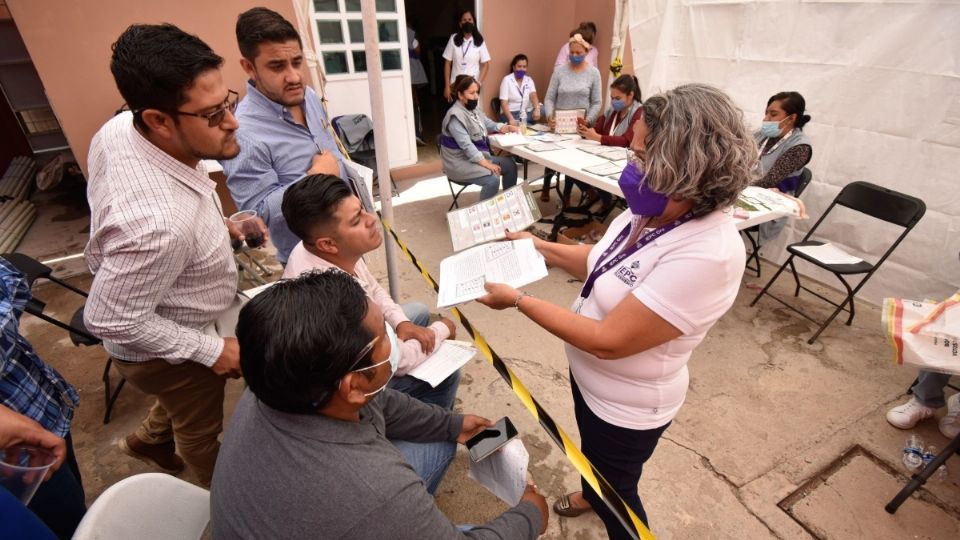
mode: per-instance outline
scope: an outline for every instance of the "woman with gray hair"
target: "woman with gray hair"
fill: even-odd
[[[737,107],[725,93],[706,85],[691,83],[645,100],[643,116],[635,124],[631,149],[635,152],[618,181],[630,209],[616,218],[597,245],[565,245],[543,241],[527,233],[510,233],[509,239],[531,238],[550,266],[560,267],[585,282],[570,310],[502,284],[486,283],[488,294],[477,301],[495,309],[513,307],[566,343],[575,411],[584,454],[644,523],[648,521],[636,489],[645,463],[684,402],[688,384],[687,361],[713,324],[733,305],[744,269],[744,250],[730,207],[749,182],[758,151]],[[583,491],[563,496],[553,507],[558,514],[571,517],[595,510],[603,520],[610,538],[630,538],[603,501],[582,481]]]

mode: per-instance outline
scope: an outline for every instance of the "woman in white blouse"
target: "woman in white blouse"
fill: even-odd
[[[744,250],[730,208],[749,181],[758,152],[739,110],[725,93],[706,85],[690,83],[645,100],[643,116],[634,124],[633,155],[618,182],[630,209],[614,219],[604,237],[594,246],[550,243],[526,233],[509,233],[509,239],[530,238],[549,266],[559,267],[585,282],[579,296],[569,308],[538,299],[504,284],[485,283],[488,294],[477,301],[497,310],[512,307],[565,342],[576,417],[584,454],[644,523],[648,521],[636,489],[645,463],[651,456],[659,439],[683,406],[689,381],[687,361],[715,322],[734,304],[744,269]],[[596,510],[612,540],[631,537],[584,480],[581,491],[562,496],[553,507],[557,514],[570,517]]]
[[[471,10],[465,10],[460,14],[458,31],[450,36],[446,47],[443,53],[444,63],[444,76],[447,83],[444,89],[444,96],[448,103],[452,103],[454,98],[451,93],[451,86],[459,75],[468,75],[476,79],[482,88],[489,68],[490,56],[483,38],[476,26],[474,17]]]
[[[510,66],[510,73],[504,77],[500,85],[499,97],[501,106],[500,120],[516,127],[523,117],[529,125],[541,119],[541,106],[533,79],[527,74],[528,66],[528,57],[522,53],[516,55],[512,60]]]

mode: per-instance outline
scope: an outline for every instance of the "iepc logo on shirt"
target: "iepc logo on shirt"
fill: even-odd
[[[617,278],[618,278],[631,288],[637,284],[638,278],[632,271],[625,266],[620,266],[617,270],[615,274]]]

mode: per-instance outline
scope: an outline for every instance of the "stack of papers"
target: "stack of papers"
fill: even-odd
[[[435,388],[448,377],[463,366],[476,355],[477,351],[470,343],[460,341],[446,340],[440,344],[426,360],[407,374],[425,382]]]
[[[514,146],[526,144],[532,141],[531,139],[518,133],[509,133],[505,134],[491,135],[489,139],[493,139],[496,145],[502,148],[508,148]]]
[[[616,175],[618,178],[622,172],[624,167],[614,162],[608,162],[597,165],[582,168],[584,171],[593,174],[600,176],[611,176]]]
[[[543,257],[536,251],[532,238],[492,243],[474,247],[441,260],[438,299],[438,308],[445,308],[474,300],[486,294],[485,282],[504,283],[512,287],[520,287],[547,277],[548,273]]]
[[[527,144],[526,149],[535,152],[540,152],[557,150],[561,150],[564,148],[554,143],[548,142],[539,142],[535,143]]]
[[[801,252],[825,264],[838,265],[848,265],[857,264],[864,261],[863,260],[850,254],[843,250],[829,243],[825,243],[821,245],[805,246],[799,246],[792,249]]]

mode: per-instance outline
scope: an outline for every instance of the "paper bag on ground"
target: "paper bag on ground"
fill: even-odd
[[[501,449],[479,462],[470,461],[469,477],[477,481],[510,506],[518,505],[527,484],[527,471],[529,459],[529,455],[520,438],[514,438]]]

